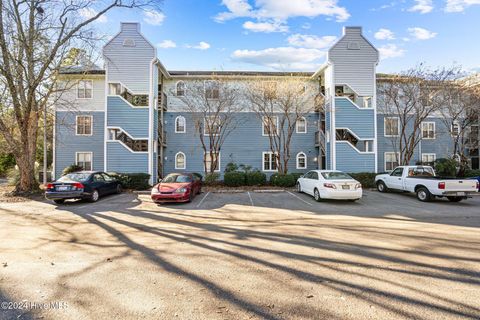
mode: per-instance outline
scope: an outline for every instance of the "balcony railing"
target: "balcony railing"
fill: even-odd
[[[353,101],[355,104],[361,108],[371,108],[373,107],[372,102],[372,97],[370,96],[360,96],[347,85],[344,85],[340,86],[336,86],[335,91],[335,96],[338,97],[346,97]]]
[[[321,148],[322,151],[325,151],[325,134],[324,132],[320,130],[315,132],[315,147],[317,147]]]
[[[168,100],[167,95],[163,92],[161,92],[158,97],[158,105],[162,107],[164,110],[165,111],[167,110]]]
[[[109,140],[112,141],[120,141],[131,150],[135,152],[147,152],[148,150],[148,140],[144,139],[134,139],[129,136],[123,131],[119,129],[109,129]]]

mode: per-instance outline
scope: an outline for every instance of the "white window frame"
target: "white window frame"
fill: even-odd
[[[384,136],[387,137],[398,137],[400,132],[400,121],[399,117],[385,117],[384,120]],[[386,125],[387,119],[396,119],[397,121],[397,134],[395,135],[391,135],[387,134],[386,130],[387,126]]]
[[[177,116],[175,119],[174,125],[175,127],[175,133],[186,133],[186,118],[183,116]],[[177,121],[181,120],[179,119],[183,119],[183,131],[179,131],[177,127]]]
[[[384,155],[384,170],[386,171],[391,170],[389,169],[387,169],[387,154],[393,154],[395,156],[396,154],[396,158],[397,166],[399,166],[399,159],[400,155],[399,152],[385,152]],[[390,169],[393,170],[396,168],[394,167],[394,168]]]
[[[422,122],[421,128],[422,140],[432,140],[436,139],[436,123],[432,121],[425,121],[427,122]],[[433,124],[433,138],[428,137],[424,137],[424,131],[426,125],[427,136],[428,134],[429,130],[428,126],[431,124]]]
[[[206,99],[211,100],[219,100],[220,96],[220,86],[218,81],[216,80],[204,80],[204,94]],[[216,83],[218,87],[218,97],[215,98],[207,97],[207,83],[211,83],[209,82]]]
[[[433,162],[435,162],[436,158],[436,153],[422,153],[421,155],[421,159],[422,163]],[[428,157],[429,156],[433,156],[433,161],[424,161],[424,156]]]
[[[175,169],[178,170],[185,170],[186,168],[186,163],[187,161],[185,153],[184,153],[180,151],[175,154]],[[178,166],[178,164],[177,160],[179,155],[183,155],[183,167]]]
[[[206,127],[207,129],[206,122],[206,121],[210,121],[206,119],[209,118],[215,118],[215,116],[209,116],[204,119],[204,121],[203,132],[204,136],[217,136],[220,134],[218,133],[212,135],[211,133],[207,133]],[[222,120],[218,118],[218,117],[217,115],[217,119],[216,122],[220,121]]]
[[[269,117],[262,117],[262,136],[274,136],[274,134],[267,134],[265,131],[265,127],[267,123],[266,123],[265,119]],[[275,125],[277,133],[278,135],[279,129],[279,120],[278,116],[273,116],[270,118],[275,118],[276,122],[275,120],[276,124]]]
[[[91,115],[78,115],[76,116],[75,125],[75,135],[78,136],[92,136],[93,134],[93,116]],[[80,117],[87,118],[87,117],[90,118],[90,134],[79,134],[78,131],[79,126],[78,125],[78,121]]]
[[[266,169],[265,166],[265,155],[269,154],[269,164],[271,168],[273,166],[271,166],[273,162],[271,161],[273,160],[272,155],[274,155],[275,154],[278,158],[278,153],[274,153],[270,151],[266,152],[262,152],[262,171],[265,172],[278,172],[278,165],[277,168],[274,170],[270,169]]]
[[[308,166],[307,161],[307,157],[305,153],[303,152],[298,152],[296,156],[296,169],[307,169]],[[299,159],[302,155],[303,156],[305,160],[303,168],[299,163]]]
[[[185,96],[186,88],[186,86],[185,81],[181,80],[180,80],[176,82],[175,89],[175,95],[179,97],[181,97]],[[178,86],[181,84],[183,84],[183,94],[181,95],[178,94]]]
[[[213,171],[215,172],[220,172],[221,170],[221,152],[219,152],[217,153],[218,157],[218,166],[216,170]],[[207,169],[206,166],[206,157],[209,156],[210,156],[210,152],[204,152],[204,160],[205,168],[203,169]],[[210,170],[207,170],[205,171],[210,172]],[[210,161],[210,167],[211,165],[211,159]],[[210,169],[209,167],[208,169]]]
[[[457,121],[453,121],[450,130],[451,128],[450,133],[452,137],[457,137],[460,133],[460,126],[459,121],[455,120]],[[457,134],[454,134],[454,129],[453,131],[454,126],[457,126],[458,130],[457,129]]]
[[[78,167],[79,164],[78,157],[80,154],[90,154],[90,158],[91,168],[89,169],[83,167],[84,170],[87,171],[93,171],[93,152],[89,151],[78,151],[80,152],[75,152],[75,163]]]
[[[307,132],[307,119],[304,117],[299,117],[301,118],[297,119],[296,124],[296,133],[299,134],[306,134]],[[299,131],[299,122],[302,121],[303,121],[305,126],[304,127],[304,131]]]
[[[374,153],[374,140],[364,140],[364,144],[365,150],[364,152],[367,152]],[[370,148],[367,148],[367,145],[370,145]],[[369,150],[370,149],[372,150]]]
[[[78,80],[77,85],[77,99],[84,99],[88,100],[89,99],[93,99],[93,80]],[[80,88],[80,83],[86,83],[89,82],[91,86],[91,95],[90,97],[86,97],[86,85],[83,86],[83,88]],[[81,89],[82,90],[84,91],[84,97],[79,97],[79,93]]]

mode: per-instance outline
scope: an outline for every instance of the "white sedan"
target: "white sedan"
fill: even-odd
[[[323,199],[328,199],[349,200],[354,201],[359,200],[362,196],[362,187],[360,183],[347,174],[343,172],[335,170],[312,170],[297,180],[297,191],[306,193],[314,196],[315,200],[319,201]]]

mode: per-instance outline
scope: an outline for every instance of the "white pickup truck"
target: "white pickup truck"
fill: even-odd
[[[452,202],[458,202],[472,195],[478,194],[478,181],[474,180],[439,177],[435,175],[433,168],[428,166],[399,166],[393,170],[390,174],[380,174],[376,176],[375,181],[378,192],[388,192],[389,189],[416,193],[418,200],[426,202],[431,200],[436,197],[445,197]]]

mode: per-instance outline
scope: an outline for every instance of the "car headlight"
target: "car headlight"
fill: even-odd
[[[174,192],[177,193],[186,193],[188,189],[184,187],[180,188],[179,188]]]
[[[358,182],[355,186],[356,189],[361,189],[362,187],[363,186],[359,183]]]
[[[159,194],[160,192],[158,188],[159,187],[153,187],[151,191],[152,196],[154,194]]]

